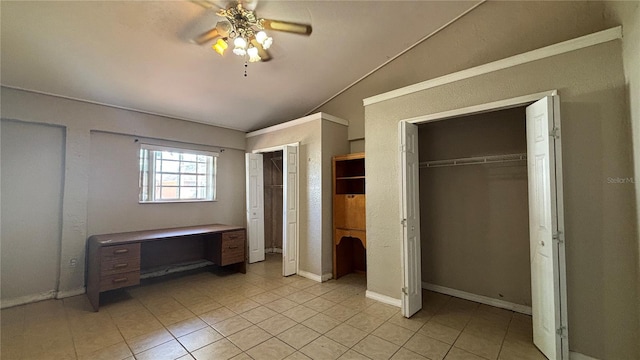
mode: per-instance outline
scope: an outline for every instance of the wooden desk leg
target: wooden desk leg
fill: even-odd
[[[234,269],[236,272],[240,272],[244,274],[246,274],[246,261],[243,262],[234,264]]]

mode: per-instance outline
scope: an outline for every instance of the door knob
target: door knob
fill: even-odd
[[[539,242],[541,246],[545,246],[545,242],[541,240],[540,242]]]

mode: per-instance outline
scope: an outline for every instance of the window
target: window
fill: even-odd
[[[156,202],[212,201],[216,199],[216,179],[217,153],[193,150],[181,149],[142,144],[140,150],[139,201],[143,203]]]

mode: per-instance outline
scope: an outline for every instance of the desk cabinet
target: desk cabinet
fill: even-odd
[[[219,266],[234,265],[239,272],[246,273],[246,233],[244,228],[224,225],[207,225],[199,226],[98,235],[91,236],[88,240],[87,263],[87,295],[94,309],[99,310],[99,294],[102,292],[140,284],[141,273],[152,270],[159,265],[167,266],[185,261],[208,260]]]

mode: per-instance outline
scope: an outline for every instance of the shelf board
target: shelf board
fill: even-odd
[[[344,177],[336,177],[336,180],[350,180],[365,179],[365,176],[348,176]]]

